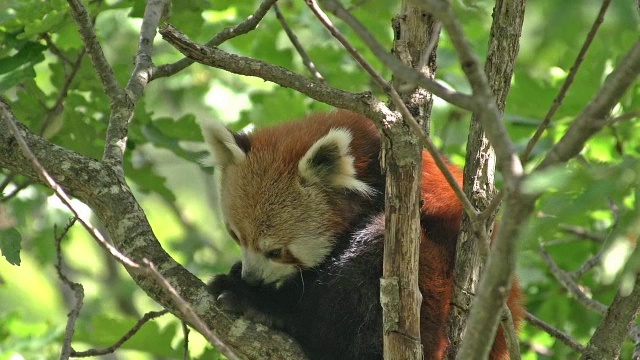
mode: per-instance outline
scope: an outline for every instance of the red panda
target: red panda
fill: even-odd
[[[380,137],[373,123],[363,116],[344,110],[314,114],[301,121],[287,123],[253,132],[236,134],[213,122],[202,123],[203,133],[219,175],[221,213],[229,234],[242,248],[242,261],[233,266],[229,274],[215,276],[208,288],[223,308],[285,331],[298,341],[311,359],[382,359],[382,312],[379,299],[379,280],[382,274],[384,221],[384,175],[379,165]],[[461,204],[428,153],[423,151],[421,223],[422,229],[419,268],[419,287],[423,297],[421,308],[421,337],[425,359],[443,359],[447,347],[446,323],[453,291],[453,270],[457,237],[462,213]],[[515,282],[508,301],[516,326],[523,317],[518,286]],[[503,334],[498,333],[491,354],[491,359],[509,359]],[[462,183],[462,173],[457,167],[448,166],[458,181]]]

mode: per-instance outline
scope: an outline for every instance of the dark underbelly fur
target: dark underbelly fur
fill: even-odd
[[[379,280],[382,273],[384,219],[382,214],[361,225],[359,231],[342,236],[338,239],[336,248],[324,263],[317,267],[303,272],[278,288],[271,286],[251,286],[240,279],[241,263],[236,264],[228,275],[217,275],[209,285],[210,291],[216,296],[224,293],[224,308],[284,330],[297,340],[311,359],[316,360],[377,360],[382,359],[382,314],[379,298]]]

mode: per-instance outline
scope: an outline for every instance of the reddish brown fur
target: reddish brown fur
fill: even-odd
[[[428,293],[434,296],[424,296],[421,311],[421,335],[425,354],[433,354],[429,359],[437,360],[443,358],[449,343],[446,334],[447,319],[450,311],[450,304],[454,290],[453,283],[453,267],[455,259],[455,243],[438,243],[427,237],[428,225],[423,223],[423,231],[421,239],[420,260],[420,273],[419,286],[423,295]],[[455,237],[458,233],[463,209],[460,202],[443,175],[436,165],[431,155],[424,151],[422,157],[423,174],[422,183],[422,198],[424,202],[422,209],[423,218],[434,218],[444,226],[436,231],[435,237],[448,237],[452,231]],[[517,280],[514,280],[507,303],[511,310],[515,325],[518,327],[525,313],[522,307],[522,296]],[[500,328],[490,355],[490,359],[509,359],[508,348]],[[462,172],[456,166],[448,165],[458,184],[462,184]]]
[[[421,238],[420,259],[420,278],[419,283],[423,298],[421,310],[421,334],[426,359],[442,359],[448,345],[446,334],[446,324],[453,292],[453,269],[455,257],[455,244],[462,213],[462,207],[455,194],[429,154],[423,152],[422,198],[424,202],[421,212],[423,229]],[[384,178],[377,167],[380,146],[378,133],[371,121],[360,115],[341,110],[333,113],[321,113],[312,115],[305,120],[303,126],[298,122],[284,124],[248,135],[253,155],[261,153],[273,154],[276,147],[274,158],[268,159],[269,168],[259,167],[251,168],[257,178],[265,178],[264,171],[275,176],[281,184],[273,188],[269,187],[276,197],[289,197],[290,201],[299,201],[286,192],[294,182],[298,161],[312,145],[332,128],[345,128],[352,132],[353,140],[350,146],[350,153],[355,159],[354,165],[358,179],[378,189],[383,189]],[[326,216],[317,214],[324,208],[317,207],[311,210],[323,228],[334,234],[347,230],[357,216],[367,212],[362,210],[367,204],[360,195],[342,193],[331,201]],[[516,326],[520,323],[523,316],[520,290],[515,279],[508,301]],[[243,194],[239,202],[243,207],[229,209],[233,218],[245,219],[250,218],[265,209],[245,208],[243,204],[252,204],[253,194]],[[490,359],[508,359],[508,351],[501,331],[497,336]],[[236,181],[246,181],[256,187],[255,192],[264,191],[261,187],[273,185],[243,179],[254,175],[245,173],[228,176]],[[239,234],[249,248],[256,234]],[[450,164],[450,169],[459,183],[462,184],[462,172]],[[234,184],[229,184],[229,197],[238,196],[233,189]],[[298,220],[294,226],[312,226]],[[268,210],[271,214],[279,212],[278,206]],[[305,218],[306,214],[300,214],[299,219]],[[291,228],[291,224],[283,224],[286,228]],[[251,161],[261,162],[259,157]],[[251,187],[243,186],[245,190]]]
[[[266,128],[249,135],[251,150],[254,154],[261,153],[272,154],[274,145],[279,148],[277,152],[279,157],[277,161],[268,162],[272,172],[286,175],[279,178],[293,179],[297,169],[298,161],[316,141],[329,132],[333,128],[343,128],[351,130],[353,137],[350,147],[351,152],[354,157],[354,166],[357,178],[366,183],[374,186],[380,181],[379,174],[367,174],[367,168],[373,161],[378,162],[379,146],[373,147],[371,145],[379,143],[379,135],[374,125],[370,120],[346,111],[340,111],[333,113],[314,113],[304,120],[304,127],[298,122],[284,123],[272,128]],[[332,233],[342,232],[351,224],[353,219],[348,215],[356,215],[362,212],[357,208],[361,205],[356,196],[347,200],[337,200],[329,210],[332,214],[327,216]],[[251,215],[235,215],[235,218],[246,218]],[[256,191],[264,191],[258,187]],[[251,169],[255,166],[246,166]],[[258,174],[263,178],[263,174]]]

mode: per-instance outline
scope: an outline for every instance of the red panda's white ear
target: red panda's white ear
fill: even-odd
[[[359,192],[366,195],[370,194],[374,191],[370,186],[356,178],[356,172],[354,166],[354,158],[349,154],[349,150],[352,136],[350,131],[342,128],[332,129],[324,136],[315,142],[301,159],[298,164],[299,175],[305,180],[311,183],[319,183],[338,188],[344,188]]]
[[[225,126],[215,121],[208,120],[206,121],[201,121],[200,124],[204,138],[209,147],[210,152],[215,166],[225,166],[240,163],[246,159],[246,152],[238,144],[232,132],[228,130]]]

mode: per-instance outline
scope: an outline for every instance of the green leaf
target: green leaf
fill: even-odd
[[[46,46],[33,42],[28,42],[14,55],[0,59],[0,74],[4,74],[12,71],[26,64],[37,62],[44,60],[43,52],[46,50]]]
[[[18,230],[14,228],[7,229],[0,229],[0,251],[10,264],[19,266],[21,262],[20,256],[22,236]]]
[[[158,130],[166,134],[171,134],[171,136],[185,141],[202,141],[200,126],[196,123],[194,114],[188,114],[176,120],[172,118],[165,117],[153,120],[153,123]]]
[[[29,66],[11,72],[5,75],[0,75],[0,93],[3,93],[9,89],[15,86],[26,79],[31,79],[35,78],[36,74],[33,67]]]
[[[146,124],[141,127],[141,129],[144,135],[151,143],[159,147],[165,148],[171,151],[176,155],[185,159],[191,162],[198,163],[206,153],[204,152],[197,152],[185,150],[180,144],[181,138],[170,136],[165,134],[158,128],[151,124]]]
[[[131,163],[131,152],[127,152],[127,161],[125,161],[125,175],[136,184],[139,190],[145,193],[156,193],[163,197],[168,201],[175,202],[176,198],[172,191],[166,186],[166,178],[160,175],[156,174],[154,168],[150,163],[146,163],[138,167],[133,167]]]

